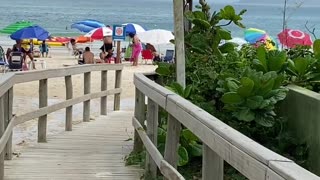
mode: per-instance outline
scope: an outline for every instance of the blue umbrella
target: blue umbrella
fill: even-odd
[[[130,33],[137,34],[135,33],[145,32],[146,30],[145,28],[140,25],[132,23],[126,23],[121,25],[124,25],[126,28],[126,34],[128,35]]]
[[[105,25],[101,22],[94,20],[82,20],[84,21],[80,21],[75,23],[71,25],[71,28],[78,29],[79,31],[87,33],[94,29],[102,27],[105,27]]]
[[[49,32],[42,28],[42,27],[35,25],[36,26],[31,26],[21,29],[10,35],[10,38],[14,40],[28,39],[32,39],[45,40],[49,37]]]

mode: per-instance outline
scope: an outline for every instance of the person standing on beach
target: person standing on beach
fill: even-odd
[[[132,53],[131,58],[133,61],[132,67],[133,66],[137,66],[138,64],[138,62],[139,56],[142,50],[142,45],[140,41],[140,40],[137,35],[133,33],[129,33],[129,37],[133,39],[132,42],[133,43],[132,46]]]

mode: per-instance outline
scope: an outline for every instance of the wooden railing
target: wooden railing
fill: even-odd
[[[224,173],[224,161],[231,165],[247,178],[257,180],[281,180],[288,179],[311,180],[320,179],[319,177],[299,166],[291,160],[273,152],[240,133],[187,100],[159,85],[142,74],[135,74],[134,79],[134,83],[136,88],[135,111],[133,119],[133,125],[135,128],[134,151],[138,152],[142,150],[144,145],[147,152],[146,163],[146,172],[154,178],[157,176],[157,167],[167,179],[180,180],[184,179],[180,173],[176,170],[178,157],[177,152],[179,144],[179,137],[182,124],[196,135],[203,143],[203,153],[202,176],[202,180],[223,180]],[[157,150],[157,138],[158,116],[159,106],[168,112],[167,136],[166,140],[164,156]],[[145,98],[147,97],[147,109],[145,107]],[[144,126],[146,120],[146,128]]]
[[[114,109],[115,111],[120,109],[120,95],[122,91],[121,87],[121,77],[123,65],[114,64],[116,65],[85,65],[56,69],[12,73],[10,73],[0,76],[0,137],[1,135],[0,144],[0,152],[2,152],[0,156],[0,179],[4,179],[4,157],[7,161],[12,159],[12,130],[17,125],[33,119],[38,118],[38,142],[46,142],[47,132],[47,115],[61,109],[66,108],[66,118],[65,131],[72,131],[72,124],[73,110],[72,112],[73,105],[83,102],[83,121],[88,122],[90,119],[90,100],[92,99],[101,98],[100,115],[107,115],[107,95],[114,95]],[[39,81],[39,109],[34,111],[17,116],[13,116],[12,110],[13,108],[13,88],[15,84],[30,82],[32,81]],[[48,106],[48,78],[65,77],[66,95],[66,100],[56,104]],[[84,95],[79,97],[73,97],[72,75],[76,75],[79,74],[84,74]],[[92,71],[101,71],[101,92],[90,93],[91,75]],[[115,71],[115,88],[113,89],[107,90],[107,71]]]

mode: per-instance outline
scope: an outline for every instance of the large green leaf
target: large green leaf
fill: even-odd
[[[241,96],[234,92],[230,92],[226,93],[223,95],[221,100],[226,104],[238,104],[243,102],[243,98]]]
[[[246,97],[250,96],[254,87],[254,81],[249,78],[245,77],[244,76],[241,80],[241,86],[238,88],[237,93],[242,97]]]
[[[247,109],[240,110],[239,112],[235,112],[234,115],[237,119],[244,121],[249,122],[253,121],[255,119],[255,115],[250,109],[246,108]]]
[[[232,92],[236,92],[239,87],[237,83],[231,80],[229,80],[228,82],[227,80],[227,85],[228,89]]]
[[[221,17],[226,20],[233,20],[236,14],[235,15],[235,10],[232,6],[228,5],[224,7],[224,8],[220,10]]]
[[[266,56],[267,56],[265,47],[261,46],[260,45],[257,49],[257,55],[258,59],[260,62],[260,63],[264,69],[264,71],[267,71],[268,69],[267,65],[267,61]]]
[[[193,86],[191,85],[189,85],[185,88],[184,93],[184,98],[190,98],[188,97],[192,94],[191,93]]]
[[[267,63],[268,67],[268,71],[280,71],[284,65],[287,59],[287,56],[285,51],[281,51],[276,50],[272,51],[269,51],[268,56]]]
[[[193,14],[195,18],[203,20],[208,20],[206,18],[206,14],[204,12],[200,11],[194,11]]]
[[[179,157],[178,166],[182,166],[186,165],[189,161],[189,157],[188,152],[185,147],[184,147],[180,145],[178,149],[178,155]]]
[[[308,67],[310,63],[310,60],[307,58],[301,57],[299,57],[294,60],[295,67],[297,72],[300,76],[305,74],[307,71]]]
[[[188,146],[186,148],[188,152],[189,155],[193,157],[198,157],[202,156],[202,145],[197,143],[196,141],[191,141],[193,142],[190,142]]]
[[[259,93],[258,91],[258,94],[264,96],[270,92],[273,88],[274,87],[275,79],[270,79],[270,80],[266,82],[263,84],[261,84],[260,91]]]
[[[185,129],[183,130],[182,130],[181,134],[188,142],[195,141],[199,141],[198,137],[193,134],[189,129]]]
[[[247,107],[249,107],[251,109],[258,109],[261,105],[263,103],[264,99],[262,96],[255,96],[247,98],[246,103]]]
[[[219,45],[219,50],[223,53],[227,53],[231,52],[235,50],[235,46],[234,43],[230,42],[228,42],[224,44],[220,46]]]
[[[320,39],[318,39],[314,41],[313,44],[313,51],[316,56],[320,55]]]
[[[210,28],[211,28],[211,24],[207,21],[200,19],[195,19],[191,22],[194,24],[202,28],[202,29],[206,29],[206,30]]]
[[[220,27],[217,31],[218,34],[222,40],[231,40],[232,39],[231,32],[221,28]]]
[[[260,115],[256,116],[255,121],[255,122],[262,126],[267,127],[273,127],[275,123],[275,121],[273,117],[271,116],[264,116],[266,117]]]

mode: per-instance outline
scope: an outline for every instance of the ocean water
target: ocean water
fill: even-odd
[[[162,28],[161,29],[173,30],[173,9],[172,0],[94,0],[90,1],[86,0],[29,0],[25,1],[19,0],[1,0],[0,11],[0,29],[11,23],[20,20],[30,20],[45,28],[53,35],[69,35],[80,34],[76,29],[70,29],[70,25],[76,21],[86,19],[95,19],[101,21],[106,24],[119,24],[131,22],[139,24],[148,29]],[[242,9],[247,9],[248,11],[243,17],[243,24],[247,27],[253,27],[266,30],[270,35],[275,37],[282,29],[282,8],[280,5],[264,4],[241,4],[232,4],[238,12]],[[305,24],[308,20],[310,26],[316,27],[316,33],[320,34],[320,28],[319,7],[306,6],[302,5],[301,7],[297,8],[293,6],[288,8],[288,27],[306,31]],[[243,38],[243,30],[235,26],[228,27],[232,32],[234,37]],[[215,4],[211,3],[212,11],[217,10],[228,4]]]

